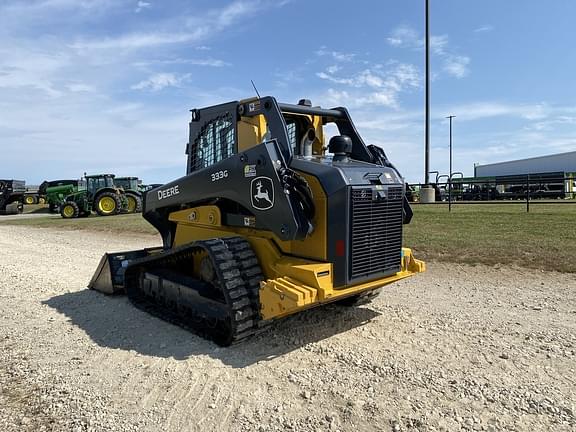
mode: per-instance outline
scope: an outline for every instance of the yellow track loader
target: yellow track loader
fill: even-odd
[[[189,329],[224,346],[240,341],[259,331],[267,322],[331,302],[351,305],[368,301],[385,285],[424,271],[426,264],[414,258],[410,249],[402,247],[403,224],[409,223],[413,213],[404,195],[404,180],[381,149],[364,143],[345,108],[322,109],[303,99],[297,104],[280,104],[271,96],[227,103],[191,111],[190,133],[187,148],[187,175],[148,192],[144,196],[143,217],[159,231],[163,242],[162,247],[104,255],[88,287],[110,294],[125,292],[133,304],[153,314]],[[328,139],[328,130],[338,131]]]

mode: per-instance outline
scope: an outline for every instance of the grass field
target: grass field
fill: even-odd
[[[101,217],[94,215],[87,218],[68,219],[64,219],[57,215],[46,214],[46,217],[39,216],[31,218],[22,217],[21,219],[12,218],[3,221],[0,216],[0,224],[8,224],[12,225],[74,230],[83,230],[101,232],[126,233],[151,234],[157,234],[157,231],[147,222],[143,219],[141,214],[120,215],[111,217]]]
[[[450,214],[444,205],[425,206],[414,205],[414,218],[411,224],[405,227],[405,244],[413,248],[417,256],[421,259],[473,264],[504,265],[515,265],[523,267],[566,272],[576,272],[576,205],[532,205],[530,213],[526,213],[524,205],[456,205]],[[47,228],[152,234],[157,232],[139,215],[122,215],[113,217],[92,217],[84,219],[65,220],[60,218],[38,217],[23,219],[0,220],[0,224],[22,225]]]
[[[422,205],[413,206],[415,214],[412,223],[405,228],[405,244],[413,248],[418,255],[426,259],[474,264],[481,263],[490,265],[503,264],[512,264],[523,267],[566,272],[576,272],[576,205],[548,205],[540,204],[531,206],[530,213],[526,213],[525,205],[488,205],[455,205],[449,214],[447,206],[441,205],[428,206]]]

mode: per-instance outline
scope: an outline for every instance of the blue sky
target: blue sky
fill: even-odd
[[[78,177],[84,172],[114,172],[120,175],[138,175],[148,182],[166,182],[184,174],[189,109],[253,96],[250,80],[254,80],[261,94],[273,95],[285,103],[305,98],[326,107],[347,105],[365,141],[382,146],[410,183],[423,180],[423,99],[424,95],[423,0],[381,1],[238,0],[234,1],[32,0],[0,0],[0,177],[25,179],[30,185],[46,179]],[[448,171],[448,126],[445,116],[454,114],[454,170],[472,175],[474,162],[485,163],[576,150],[576,58],[574,54],[576,2],[569,0],[475,1],[431,0],[432,79],[431,169]]]

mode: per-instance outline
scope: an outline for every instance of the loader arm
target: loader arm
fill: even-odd
[[[174,239],[175,224],[169,220],[168,215],[175,211],[218,200],[228,200],[238,204],[246,211],[246,216],[254,216],[258,224],[271,231],[283,240],[295,240],[305,238],[312,228],[311,223],[299,202],[298,194],[291,193],[289,180],[295,174],[288,167],[275,139],[256,146],[243,152],[231,156],[213,165],[152,190],[145,195],[143,209],[143,217],[153,225],[161,234],[165,248],[171,247]],[[258,166],[258,176],[247,176],[246,166]]]

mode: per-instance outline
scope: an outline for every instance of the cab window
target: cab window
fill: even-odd
[[[224,115],[213,120],[204,126],[194,141],[193,151],[191,163],[191,170],[197,170],[208,167],[229,157],[234,154],[235,150],[234,146],[235,142],[235,129],[229,116]]]

